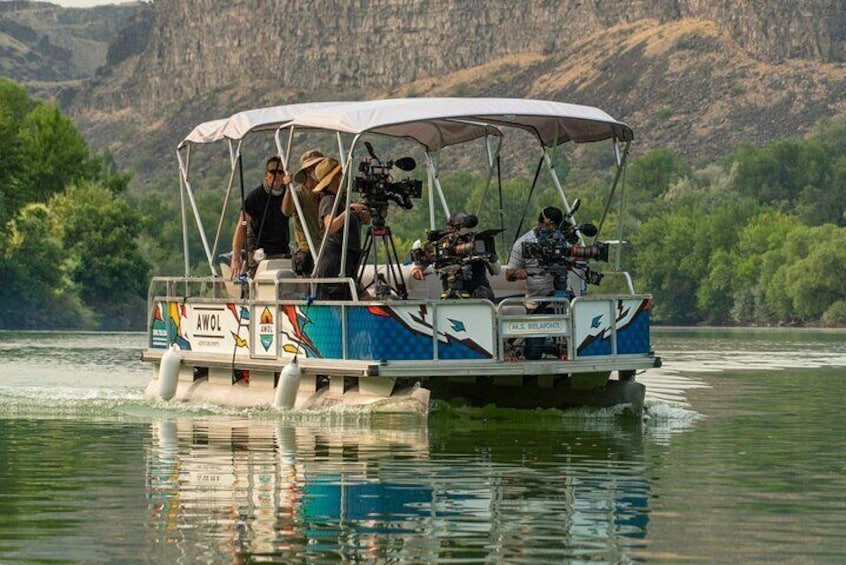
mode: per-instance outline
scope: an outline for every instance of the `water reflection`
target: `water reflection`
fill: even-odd
[[[568,558],[626,561],[643,543],[648,522],[649,485],[644,477],[639,430],[567,430],[560,425],[533,427],[498,423],[492,435],[489,422],[450,421],[448,425],[395,427],[306,425],[243,419],[186,419],[161,420],[152,425],[147,464],[148,529],[161,559],[178,559],[180,555],[205,560],[272,560],[282,562],[356,560],[404,562],[470,561],[543,562]]]

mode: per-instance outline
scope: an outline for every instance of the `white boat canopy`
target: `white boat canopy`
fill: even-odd
[[[188,144],[199,144],[212,143],[227,139],[237,141],[241,140],[249,133],[259,131],[274,131],[288,123],[296,116],[308,111],[331,106],[349,104],[345,102],[315,102],[268,107],[238,112],[227,118],[208,121],[200,124],[193,129],[185,139],[181,141],[177,148],[181,149]]]
[[[287,166],[287,152],[283,148],[280,137],[282,130],[289,129],[288,152],[294,131],[322,130],[336,132],[340,155],[345,153],[340,134],[353,134],[353,144],[343,163],[346,168],[361,134],[375,134],[412,140],[424,146],[427,154],[430,188],[433,182],[448,217],[449,210],[437,177],[437,152],[444,147],[483,138],[502,139],[501,126],[514,127],[530,132],[538,141],[543,150],[545,161],[567,212],[571,209],[550,162],[548,151],[558,145],[567,142],[581,143],[613,140],[619,167],[621,154],[618,144],[632,142],[633,136],[631,128],[595,107],[543,100],[500,98],[444,98],[390,99],[353,102],[316,102],[267,107],[239,112],[227,118],[213,120],[199,124],[177,146],[181,183],[190,202],[210,266],[215,273],[212,258],[221,234],[225,207],[221,212],[213,248],[209,248],[189,180],[190,145],[229,141],[231,166],[226,198],[228,202],[235,176],[243,138],[252,132],[274,131],[277,149]],[[488,150],[490,182],[498,147]],[[430,225],[435,226],[434,208],[430,189]],[[185,268],[188,273],[187,235],[185,236]]]
[[[631,128],[597,108],[551,101],[497,98],[409,98],[405,99],[389,99],[333,105],[309,110],[293,118],[289,125],[296,129],[320,129],[354,134],[371,133],[412,139],[422,144],[430,151],[436,151],[444,146],[467,141],[479,137],[477,129],[484,124],[516,127],[532,132],[544,147],[552,147],[568,141],[579,143],[612,139],[616,141],[631,141],[633,137]]]
[[[201,123],[194,128],[179,144],[176,148],[180,149],[189,144],[199,144],[215,142],[224,139],[223,133],[223,129],[228,122],[228,118],[224,118]]]

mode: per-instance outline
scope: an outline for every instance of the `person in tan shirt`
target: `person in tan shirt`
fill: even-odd
[[[319,150],[308,150],[301,156],[300,167],[293,176],[294,189],[286,191],[282,204],[282,213],[286,216],[294,219],[294,235],[297,248],[292,257],[292,267],[295,273],[300,276],[310,276],[314,269],[314,260],[306,233],[307,228],[315,253],[319,250],[323,232],[320,228],[318,212],[319,193],[314,193],[313,188],[318,184],[314,174],[315,167],[325,157]],[[294,199],[294,193],[299,203],[302,214],[302,218],[297,211]]]

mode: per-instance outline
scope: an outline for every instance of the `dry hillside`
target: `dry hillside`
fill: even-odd
[[[846,0],[777,0],[739,3],[729,0],[638,0],[621,4],[590,0],[499,2],[492,0],[374,0],[356,3],[339,0],[229,0],[156,0],[151,9],[135,15],[112,39],[105,64],[84,88],[65,92],[71,114],[95,146],[112,150],[121,164],[137,171],[139,183],[171,166],[173,146],[199,121],[220,117],[245,108],[310,100],[427,95],[540,97],[599,106],[635,128],[638,151],[664,145],[692,158],[709,159],[747,141],[761,145],[779,137],[804,133],[820,118],[842,116],[846,110]]]

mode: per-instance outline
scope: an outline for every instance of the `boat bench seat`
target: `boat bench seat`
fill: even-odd
[[[277,281],[297,278],[291,267],[291,259],[271,259],[260,262],[253,280],[256,290],[256,298],[260,300],[269,300],[282,299],[295,300],[302,299],[308,292],[308,285],[301,283],[283,283],[280,287],[280,294],[276,296]]]

